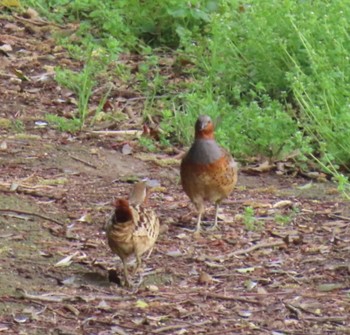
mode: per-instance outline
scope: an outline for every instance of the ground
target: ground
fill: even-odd
[[[243,167],[236,190],[223,204],[220,214],[219,231],[205,231],[197,238],[189,230],[195,228],[196,215],[179,183],[179,148],[169,153],[149,154],[141,151],[134,137],[122,132],[112,137],[88,129],[75,135],[64,133],[45,125],[41,128],[37,123],[49,112],[64,115],[77,108],[53,79],[50,69],[55,66],[80,67],[62,48],[56,46],[48,25],[37,25],[30,20],[12,16],[0,18],[0,45],[10,45],[12,50],[0,53],[0,88],[1,94],[0,129],[0,332],[7,334],[303,334],[350,334],[349,263],[350,218],[348,205],[337,192],[334,184],[269,172],[253,174]],[[160,218],[162,231],[152,255],[144,262],[142,274],[133,276],[134,288],[128,289],[120,285],[122,271],[120,259],[111,253],[106,242],[103,227],[112,209],[111,200],[118,196],[127,197],[133,181],[146,177],[154,181],[154,188],[147,205],[155,209]],[[123,122],[114,124],[114,129],[128,129],[141,130],[142,125],[127,112]],[[213,222],[213,207],[209,205],[205,220]],[[133,150],[121,151],[125,144]],[[22,79],[19,70],[30,80]],[[125,96],[120,103],[127,104]]]

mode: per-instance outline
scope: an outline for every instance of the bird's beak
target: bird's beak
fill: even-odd
[[[207,122],[204,122],[200,123],[200,128],[199,126],[200,130],[204,130],[207,126],[208,123]]]

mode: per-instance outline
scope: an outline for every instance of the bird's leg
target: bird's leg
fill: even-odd
[[[136,256],[136,262],[137,264],[134,270],[134,274],[137,274],[135,273],[139,272],[139,281],[138,285],[142,285],[141,284],[143,281],[143,275],[142,271],[139,271],[141,267],[142,260],[141,259],[141,255],[138,254],[134,255]]]
[[[128,272],[126,260],[125,258],[122,258],[122,260],[124,272],[125,286],[130,287],[131,287],[131,284],[130,284]]]
[[[146,258],[147,259],[149,259],[153,251],[154,247],[152,247],[149,252]]]
[[[141,261],[141,256],[137,254],[135,255],[136,257],[136,263],[137,263],[135,268],[134,270],[134,274],[136,274],[139,270],[141,266],[142,260]]]
[[[215,207],[215,214],[214,225],[208,230],[213,230],[218,229],[217,221],[218,217],[219,205],[221,204],[218,202],[216,202]]]
[[[199,211],[198,216],[197,224],[196,228],[195,233],[198,233],[196,234],[200,233],[201,229],[201,225],[202,211]]]

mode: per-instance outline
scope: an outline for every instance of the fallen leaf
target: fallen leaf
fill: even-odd
[[[182,256],[182,252],[178,249],[174,250],[171,250],[166,253],[167,256],[175,257],[179,257]]]
[[[2,151],[6,151],[8,148],[7,142],[6,141],[2,141],[4,142],[1,142],[0,146],[0,150]]]
[[[81,222],[92,223],[92,219],[91,215],[87,213],[88,214],[84,214],[81,218],[80,217],[77,221]]]
[[[135,324],[139,326],[140,325],[146,324],[148,322],[146,318],[138,317],[139,318],[134,318],[130,320]]]
[[[252,312],[248,310],[240,310],[242,311],[238,311],[238,314],[243,317],[247,318],[251,316],[252,314]]]
[[[94,155],[98,155],[99,151],[98,148],[91,148],[90,151],[91,154]]]
[[[122,150],[122,154],[124,155],[128,155],[132,154],[133,150],[131,146],[127,143],[123,145]]]
[[[154,285],[151,284],[151,285],[146,286],[147,290],[149,290],[151,292],[155,292],[159,291],[159,290],[158,286]]]
[[[13,317],[15,322],[20,323],[24,323],[28,321],[29,319],[29,317],[25,315],[21,314],[17,314],[19,315],[14,315],[14,317]]]
[[[6,44],[4,44],[0,46],[0,50],[4,52],[5,53],[11,52],[13,50],[11,46],[12,45]]]
[[[246,280],[244,283],[244,285],[249,291],[253,289],[257,286],[257,282],[255,282],[251,280]]]
[[[275,166],[274,164],[270,164],[268,160],[265,161],[257,166],[258,167],[249,167],[245,169],[245,171],[250,172],[257,173],[257,172],[259,173],[271,171]]]
[[[143,309],[148,307],[149,306],[148,303],[143,300],[137,300],[136,303],[136,307],[142,308]]]
[[[175,236],[179,239],[188,239],[188,235],[189,234],[181,233]]]
[[[81,313],[80,312],[77,308],[72,305],[68,304],[67,304],[63,306],[65,307],[64,308],[71,312],[76,316],[77,316]]]
[[[122,329],[122,328],[118,326],[115,326],[111,327],[112,334],[123,335],[128,335],[131,334],[127,332]]]
[[[48,122],[39,120],[37,121],[35,121],[35,126],[39,128],[44,128],[48,126]]]
[[[161,187],[161,184],[159,180],[153,179],[147,179],[147,178],[144,180],[147,186],[151,188],[156,188]]]
[[[64,267],[68,266],[73,262],[71,261],[73,257],[75,257],[78,253],[79,252],[75,252],[75,253],[64,258],[58,262],[53,266],[58,267]]]
[[[296,189],[305,190],[309,189],[313,186],[313,182],[312,181],[304,185],[296,187],[298,188]]]
[[[255,208],[270,208],[272,207],[271,204],[267,203],[252,201],[253,200],[248,200],[243,203],[244,206],[249,206]]]
[[[12,183],[10,187],[10,191],[14,192],[15,191],[18,189],[19,185],[18,183]]]
[[[329,292],[335,290],[341,289],[345,287],[345,285],[341,283],[327,283],[319,285],[318,284],[317,289],[321,292]]]
[[[279,201],[272,205],[272,208],[281,208],[290,207],[292,206],[293,202],[289,200],[282,200],[280,201]]]
[[[198,284],[203,285],[205,284],[209,284],[213,282],[213,279],[211,275],[205,272],[201,272],[198,279]]]
[[[230,223],[234,222],[234,218],[233,215],[230,215],[222,213],[218,213],[218,218],[225,223]]]
[[[249,273],[255,271],[255,267],[247,267],[249,268],[244,268],[236,269],[237,272],[242,273]]]
[[[266,295],[268,292],[262,287],[258,287],[257,289],[257,293],[262,295]]]
[[[110,305],[105,302],[107,301],[101,300],[99,304],[97,306],[98,309],[102,310],[107,311],[111,310],[111,306]]]

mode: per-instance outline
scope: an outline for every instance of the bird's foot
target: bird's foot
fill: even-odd
[[[193,231],[193,236],[196,238],[201,236],[202,229],[197,229]]]
[[[218,230],[219,232],[220,228],[217,224],[215,224],[213,225],[212,226],[207,228],[208,231],[213,231]]]
[[[143,271],[142,267],[140,266],[136,266],[132,271],[132,275],[136,275],[138,273],[142,273]]]

